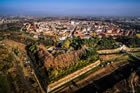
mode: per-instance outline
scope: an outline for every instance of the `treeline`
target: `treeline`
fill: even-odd
[[[7,32],[8,31],[10,31],[15,32],[20,31],[21,27],[22,29],[23,23],[21,22],[17,22],[15,23],[9,23],[0,25],[0,31],[4,31],[3,30]]]
[[[17,42],[23,43],[27,45],[31,43],[34,43],[36,41],[30,38],[20,36],[23,34],[19,32],[0,32],[0,36],[2,40],[6,39],[13,40]]]
[[[69,40],[65,40],[63,44],[60,46],[63,48],[68,48],[76,50],[83,48],[81,47],[95,48],[99,50],[108,49],[114,49],[119,47],[116,45],[116,40],[112,39],[111,37],[107,38],[100,39],[98,38],[82,39],[79,37],[75,37]]]
[[[134,37],[130,38],[130,37],[123,36],[125,37],[118,37],[117,40],[119,42],[121,42],[127,46],[131,48],[135,48],[140,47],[140,38]]]
[[[119,47],[116,45],[116,40],[109,38],[104,38],[100,40],[97,44],[96,48],[100,50],[111,49],[115,49]]]
[[[21,32],[0,32],[0,40],[9,39],[9,40],[13,40],[17,42],[23,43],[27,45],[36,43],[41,44],[43,44],[45,46],[51,46],[55,43],[54,42],[52,38],[48,36],[47,38],[47,35],[45,39],[45,37],[37,39],[35,39],[32,37],[28,35]]]

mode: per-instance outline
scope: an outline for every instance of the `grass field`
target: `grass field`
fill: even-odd
[[[11,41],[11,42],[8,40],[4,40],[6,41],[0,42],[0,93],[30,93],[28,92],[33,93],[40,93],[40,89],[38,88],[38,84],[36,82],[34,77],[31,73],[31,69],[28,63],[27,65],[25,60],[24,60],[26,53],[25,48],[24,50],[25,46],[22,45],[22,44]],[[13,52],[13,48],[16,48],[14,47],[18,48],[18,50],[20,53],[20,55],[16,55],[14,51]],[[35,85],[37,86],[34,86]]]

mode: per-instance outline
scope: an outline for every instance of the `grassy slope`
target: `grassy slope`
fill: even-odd
[[[11,93],[20,92],[24,92],[28,93],[29,92],[40,93],[40,92],[39,88],[35,88],[35,87],[39,87],[37,86],[39,85],[33,86],[36,83],[34,78],[31,74],[31,70],[27,67],[23,67],[25,66],[25,62],[23,60],[24,57],[26,56],[25,45],[21,44],[22,43],[15,42],[11,40],[5,40],[1,42],[0,43],[0,93]],[[12,49],[13,48],[19,48],[20,52],[20,55],[19,56],[15,55],[15,54]],[[32,81],[30,81],[27,79],[25,78],[28,78]]]

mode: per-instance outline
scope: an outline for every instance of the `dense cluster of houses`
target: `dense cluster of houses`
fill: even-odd
[[[33,33],[35,38],[38,38],[39,35],[44,35],[55,36],[57,35],[61,41],[62,40],[63,40],[67,38],[67,37],[80,36],[82,38],[87,38],[87,39],[91,37],[100,37],[98,38],[113,36],[111,37],[120,36],[131,36],[131,38],[134,34],[135,30],[130,29],[130,30],[123,29],[119,26],[112,23],[105,22],[99,21],[77,21],[61,20],[52,20],[54,21],[37,22],[31,23],[33,24],[29,23],[24,23],[24,28],[26,32]]]

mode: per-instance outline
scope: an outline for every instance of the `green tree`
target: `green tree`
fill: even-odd
[[[71,46],[76,50],[81,49],[83,44],[84,44],[84,41],[78,36],[79,37],[74,37],[71,41],[70,47]]]
[[[71,41],[67,40],[63,42],[65,43],[62,44],[62,48],[67,48],[67,50],[70,46],[70,42]]]

